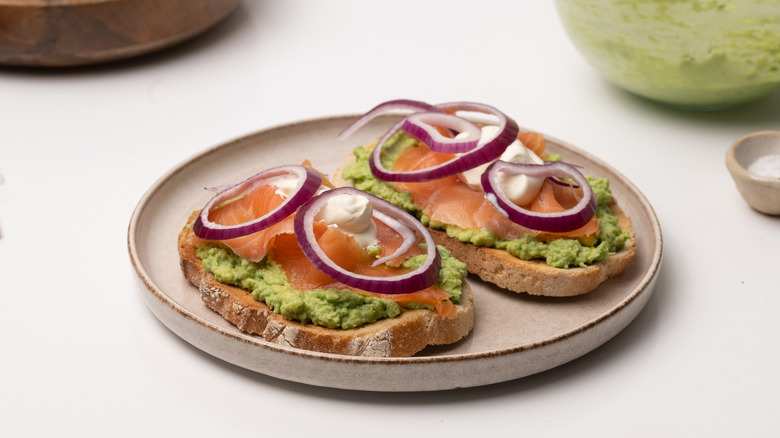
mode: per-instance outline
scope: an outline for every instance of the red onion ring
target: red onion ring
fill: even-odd
[[[410,111],[415,112],[436,112],[441,113],[442,111],[434,106],[420,101],[404,99],[398,99],[385,102],[378,105],[364,114],[342,131],[337,138],[341,140],[345,139],[351,135],[373,119],[379,116],[400,111],[406,112]]]
[[[575,189],[579,188],[580,186],[576,184],[572,184],[561,180],[557,177],[548,177],[547,179],[554,183],[558,185],[567,187]],[[575,164],[567,163],[568,164],[574,167],[578,170],[583,168],[583,166]]]
[[[424,226],[411,215],[390,203],[377,197],[350,187],[343,187],[326,191],[306,202],[298,211],[294,219],[294,227],[299,246],[315,267],[335,280],[352,287],[371,292],[386,294],[398,294],[409,293],[424,289],[437,283],[441,261],[436,244]],[[399,275],[387,277],[374,277],[352,273],[336,264],[327,256],[317,243],[313,226],[316,216],[329,198],[345,193],[366,197],[372,205],[374,210],[392,217],[407,227],[420,233],[424,238],[427,249],[425,262],[418,268]]]
[[[402,126],[403,120],[386,132],[373,150],[369,163],[372,173],[381,180],[399,182],[420,182],[438,179],[457,174],[497,159],[516,138],[519,131],[519,127],[516,122],[494,107],[482,104],[469,102],[456,102],[437,105],[437,108],[451,114],[460,111],[480,112],[497,116],[499,129],[495,136],[490,140],[451,160],[435,166],[411,171],[397,172],[385,168],[381,162],[381,151],[384,144]]]
[[[488,167],[482,175],[481,180],[485,196],[498,211],[514,222],[531,229],[548,232],[566,232],[582,227],[594,216],[597,206],[597,200],[587,180],[574,166],[561,162],[548,162],[544,164],[524,164],[496,161]],[[546,177],[563,176],[570,178],[576,182],[583,190],[583,196],[575,206],[562,212],[534,212],[521,207],[515,204],[505,195],[498,179],[500,172],[512,174],[525,174],[529,176],[542,178]]]
[[[376,210],[374,210],[374,216],[399,234],[402,238],[402,244],[391,254],[376,260],[372,265],[375,267],[397,258],[404,254],[411,249],[416,242],[416,237],[414,230],[405,225],[400,221],[391,216]]]
[[[303,166],[293,165],[286,165],[273,168],[263,171],[239,183],[225,189],[211,199],[203,208],[193,224],[193,232],[197,237],[208,240],[224,240],[248,235],[266,228],[280,221],[296,211],[298,207],[313,197],[320,187],[322,180],[321,176],[314,170]],[[259,187],[273,182],[277,177],[292,175],[298,178],[298,182],[291,195],[286,199],[275,209],[260,217],[244,223],[233,225],[224,225],[213,222],[209,218],[209,214],[212,209],[226,201],[251,191]]]
[[[548,177],[547,179],[551,181],[551,182],[561,186],[568,187],[574,189],[579,188],[579,185],[567,183],[567,182],[562,181],[556,177]]]
[[[428,146],[433,152],[442,153],[465,153],[477,147],[481,134],[481,129],[471,122],[455,115],[443,113],[416,113],[406,117],[400,129],[410,134]],[[452,131],[458,133],[457,137],[446,137],[439,132],[436,127],[448,128]]]

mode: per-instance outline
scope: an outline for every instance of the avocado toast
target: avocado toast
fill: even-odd
[[[436,114],[436,118],[410,120],[410,115],[391,128],[375,143],[356,147],[334,174],[335,184],[355,187],[386,199],[417,217],[428,228],[435,241],[467,264],[468,270],[485,281],[513,291],[546,296],[571,296],[587,293],[612,276],[619,275],[628,265],[636,252],[636,241],[630,221],[611,194],[608,179],[586,177],[563,157],[547,153],[543,136],[535,132],[521,131],[513,120],[494,108],[485,105],[460,102],[436,106],[414,101],[390,101],[379,105],[345,130],[346,137],[372,118],[392,110],[403,110],[413,115]],[[452,153],[445,150],[462,137],[459,125],[439,113],[455,117],[459,111],[485,112],[499,120],[481,124],[475,149]],[[418,128],[429,120],[440,124],[428,123],[427,131]]]

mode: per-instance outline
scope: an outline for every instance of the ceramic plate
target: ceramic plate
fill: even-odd
[[[513,293],[470,279],[474,291],[475,327],[470,335],[454,345],[429,348],[410,358],[364,358],[317,353],[267,343],[259,336],[243,333],[204,305],[196,288],[184,279],[179,267],[176,238],[190,213],[203,206],[211,195],[202,188],[235,183],[264,169],[281,164],[298,164],[307,157],[320,170],[331,173],[355,146],[372,141],[393,123],[387,118],[376,119],[346,141],[336,141],[337,134],[356,117],[343,116],[311,120],[277,127],[246,136],[202,152],[169,171],[150,188],[137,205],[129,224],[128,239],[130,258],[143,284],[142,295],[149,308],[170,330],[199,349],[235,365],[276,378],[325,387],[375,391],[427,391],[486,385],[520,378],[558,366],[591,351],[617,334],[635,318],[651,296],[662,258],[662,240],[660,227],[651,205],[629,180],[600,160],[555,138],[547,137],[548,151],[559,153],[568,161],[583,166],[586,175],[609,177],[614,194],[633,221],[638,243],[636,257],[623,274],[604,283],[596,290],[580,297],[552,299]]]

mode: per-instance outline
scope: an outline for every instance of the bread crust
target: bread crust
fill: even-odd
[[[609,256],[601,262],[585,267],[558,268],[550,266],[540,260],[522,260],[503,250],[485,247],[480,247],[449,237],[441,230],[429,229],[434,241],[445,247],[457,258],[467,264],[469,272],[478,276],[483,280],[514,292],[553,297],[561,297],[581,295],[596,289],[601,283],[612,277],[620,274],[628,266],[636,251],[636,239],[631,225],[631,221],[614,202],[611,206],[613,212],[618,218],[618,224],[621,229],[628,230],[631,236],[622,250]]]
[[[268,342],[291,347],[327,353],[355,356],[386,357],[407,357],[419,352],[429,345],[440,345],[454,343],[467,335],[473,327],[474,313],[472,292],[468,283],[464,280],[461,297],[461,304],[456,305],[456,315],[448,319],[433,311],[421,309],[402,312],[398,317],[384,319],[352,329],[334,329],[291,321],[274,312],[264,303],[257,300],[246,290],[218,282],[214,276],[203,268],[203,264],[196,256],[196,249],[188,235],[192,232],[186,227],[179,233],[178,242],[181,268],[186,278],[197,287],[205,304],[244,332],[260,335]]]
[[[623,272],[636,253],[636,238],[631,221],[614,199],[610,205],[612,212],[618,219],[618,227],[628,231],[631,237],[625,244],[624,248],[601,262],[585,267],[558,268],[550,266],[540,260],[524,260],[516,257],[503,250],[486,247],[479,247],[447,236],[445,231],[428,228],[436,243],[445,247],[458,259],[467,264],[468,271],[484,281],[514,292],[541,296],[562,297],[581,295],[596,289],[602,282]],[[337,168],[332,180],[336,186],[346,186],[352,183],[342,177],[342,171],[356,160],[355,154],[350,154]]]

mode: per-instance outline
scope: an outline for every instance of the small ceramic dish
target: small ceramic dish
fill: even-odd
[[[745,136],[735,141],[728,150],[726,156],[726,165],[734,180],[738,190],[747,203],[754,209],[760,212],[771,215],[780,215],[780,131],[759,131]]]

